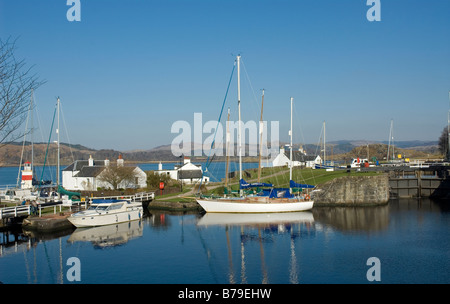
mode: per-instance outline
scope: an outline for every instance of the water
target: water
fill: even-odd
[[[427,199],[391,200],[388,205],[376,207],[314,208],[312,212],[255,216],[235,215],[203,215],[198,213],[172,214],[161,212],[150,212],[142,221],[104,227],[72,230],[54,234],[36,234],[24,235],[19,231],[16,235],[3,233],[0,252],[0,281],[4,283],[66,283],[165,283],[169,284],[234,283],[272,283],[276,284],[307,283],[372,283],[367,280],[367,274],[373,264],[367,265],[369,257],[378,257],[381,283],[450,283],[450,213],[449,202],[438,202]],[[72,264],[66,262],[73,257],[79,258],[80,281],[69,281]]]
[[[450,283],[450,202],[426,199],[390,200],[389,205],[374,207],[329,207],[314,208],[312,212],[256,216],[231,215],[233,216],[193,213],[179,213],[149,212],[142,221],[89,229],[76,229],[49,234],[24,233],[20,231],[0,232],[0,283],[47,283],[51,284],[98,283],[171,283],[184,284],[217,283],[272,283],[276,284],[305,283],[370,283],[366,277],[373,264],[367,265],[368,258],[375,257],[379,259],[378,271],[382,283]],[[18,168],[0,168],[0,184],[15,183]],[[78,258],[80,281],[69,280],[73,264],[68,263],[72,257]],[[157,170],[157,164],[141,164],[143,170]],[[174,164],[163,164],[163,169],[172,169]],[[250,167],[256,164],[246,164]]]
[[[209,177],[212,182],[219,181],[225,177],[225,162],[213,162],[208,167],[207,172],[205,169],[205,163],[195,163],[196,164],[201,164],[204,175]],[[19,168],[15,167],[0,167],[0,188],[4,188],[7,184],[10,188],[16,186]],[[55,181],[57,168],[56,166],[47,166],[44,168],[41,166],[34,166],[35,175],[36,179],[48,180]],[[158,163],[140,163],[136,165],[144,171],[158,170]],[[243,170],[250,169],[258,167],[258,163],[243,163],[242,166]],[[163,170],[169,170],[174,169],[174,165],[178,165],[180,163],[163,163],[162,166]],[[231,163],[230,166],[229,171],[238,171],[239,169],[237,163]],[[67,166],[61,166],[60,168],[61,172]],[[21,175],[20,174],[19,180],[20,182]]]

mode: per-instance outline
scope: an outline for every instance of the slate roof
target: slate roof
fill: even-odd
[[[64,171],[79,171],[84,167],[89,165],[89,161],[87,160],[77,160],[63,170]],[[98,166],[105,167],[105,161],[103,160],[94,160],[94,166]]]
[[[292,151],[292,160],[295,161],[302,162],[313,161],[315,160],[317,156],[309,155],[304,155],[302,152],[298,151]],[[290,151],[285,151],[285,155],[289,160],[290,155]]]
[[[106,168],[103,166],[83,166],[79,172],[74,176],[76,177],[96,177]]]
[[[180,170],[178,171],[179,175],[180,180],[181,179],[198,178],[202,178],[202,171],[200,170]]]

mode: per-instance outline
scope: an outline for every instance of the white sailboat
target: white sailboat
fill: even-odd
[[[251,185],[246,183],[242,178],[242,157],[241,134],[240,94],[240,56],[237,56],[238,88],[238,113],[239,117],[238,128],[239,169],[240,181],[240,197],[231,197],[209,198],[201,197],[196,200],[206,212],[231,213],[254,213],[293,212],[311,210],[314,203],[308,195],[302,196],[297,196],[292,194],[289,188],[279,189],[273,188],[267,191],[262,195],[257,195],[243,196],[243,188],[262,185],[259,183]],[[292,178],[292,110],[293,98],[291,98],[291,128],[290,132],[291,144],[290,167],[290,176],[291,184],[293,183]]]

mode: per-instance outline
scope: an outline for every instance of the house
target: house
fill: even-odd
[[[68,190],[74,190],[79,191],[86,190],[88,191],[97,190],[97,188],[112,188],[112,185],[102,180],[101,176],[106,172],[107,167],[113,166],[108,159],[104,160],[94,160],[91,155],[88,160],[78,160],[62,170],[62,183],[64,188]],[[117,187],[122,189],[129,188],[145,188],[147,185],[147,174],[137,166],[133,168],[134,181],[126,180],[128,181],[121,181]],[[124,159],[120,154],[115,166],[124,166]]]
[[[320,156],[316,156],[308,155],[307,156],[301,148],[297,151],[292,151],[292,163],[293,167],[298,166],[308,167],[315,168],[315,164],[320,164],[322,160]],[[283,166],[288,166],[290,162],[290,150],[286,151],[284,147],[280,147],[280,152],[274,159],[272,163],[272,167]]]
[[[189,157],[185,157],[183,165],[175,165],[173,170],[162,170],[161,162],[157,171],[155,171],[156,174],[165,175],[169,175],[171,179],[175,180],[179,180],[185,184],[193,184],[201,182],[205,184],[209,182],[209,177],[203,175],[202,166],[200,165],[196,165],[191,162]],[[202,179],[203,176],[203,180]]]

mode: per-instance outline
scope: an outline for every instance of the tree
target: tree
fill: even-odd
[[[8,141],[13,141],[24,136],[23,132],[16,132],[25,119],[29,108],[32,91],[35,90],[44,83],[38,80],[37,76],[31,73],[31,68],[26,67],[24,60],[17,60],[14,55],[16,48],[16,40],[12,41],[9,37],[5,42],[0,39],[0,147]]]
[[[153,172],[155,171],[150,171],[148,172],[147,173],[147,185],[149,188],[150,189],[158,188],[160,182],[164,182],[165,186],[169,184],[171,180],[170,176],[166,174],[161,174]]]
[[[99,180],[104,182],[110,184],[115,191],[121,183],[127,186],[135,181],[136,175],[134,172],[135,167],[117,166],[110,166],[112,165],[106,167],[98,177]]]
[[[444,155],[444,158],[447,158],[448,150],[448,128],[446,125],[442,131],[442,132],[439,138],[439,144],[438,142],[439,147],[439,151]]]

